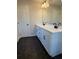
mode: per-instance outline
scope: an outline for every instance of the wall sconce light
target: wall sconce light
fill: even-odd
[[[47,0],[46,0],[43,2],[41,7],[44,8],[50,7],[49,6],[49,4]]]

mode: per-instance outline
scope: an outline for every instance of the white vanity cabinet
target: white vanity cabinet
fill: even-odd
[[[48,30],[41,27],[37,26],[36,27],[36,32],[35,30],[36,35],[39,39],[48,53],[49,55],[53,57],[61,53],[62,53],[62,32],[54,32],[46,31]]]

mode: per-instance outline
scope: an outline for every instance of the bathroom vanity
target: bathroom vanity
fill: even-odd
[[[35,33],[36,35],[39,39],[46,50],[50,56],[54,57],[55,56],[61,53],[62,53],[62,32],[61,27],[57,29],[53,28],[53,26],[45,25],[46,26],[40,25],[35,25]]]

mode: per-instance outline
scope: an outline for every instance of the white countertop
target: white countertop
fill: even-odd
[[[35,25],[38,26],[50,32],[54,32],[52,33],[57,32],[62,32],[62,30],[61,26],[56,29],[55,29],[53,25],[45,25],[45,26],[38,24]]]

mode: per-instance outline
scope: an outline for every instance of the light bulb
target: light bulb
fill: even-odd
[[[49,3],[47,1],[42,4],[42,8],[46,8],[49,7]]]

